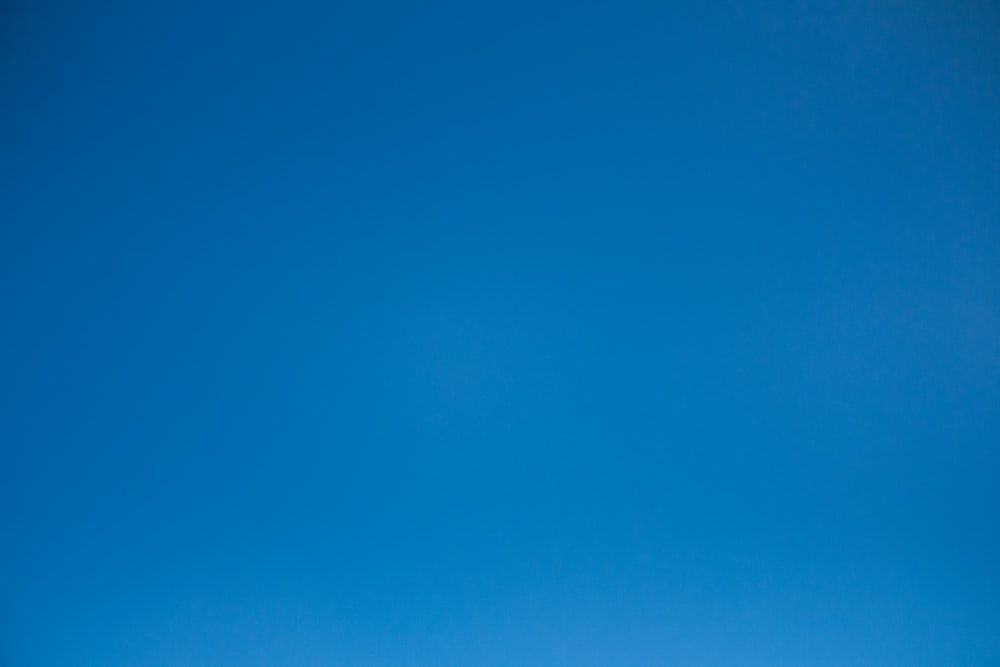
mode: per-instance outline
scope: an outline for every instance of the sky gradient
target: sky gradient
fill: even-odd
[[[968,0],[866,3],[843,0],[694,3],[528,2],[70,2],[15,0],[0,7],[0,664],[14,667],[381,666],[998,666],[1000,650],[1000,8]]]

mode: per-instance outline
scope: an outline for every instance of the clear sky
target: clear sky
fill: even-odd
[[[0,7],[0,664],[15,667],[379,666],[997,666],[1000,650],[1000,9],[989,1],[527,2],[74,2],[11,0]]]

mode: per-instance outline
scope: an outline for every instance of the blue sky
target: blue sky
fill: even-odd
[[[20,666],[379,665],[994,665],[1000,658],[1000,156],[1000,13],[987,2],[596,3],[72,3],[20,0],[0,9],[0,663]]]

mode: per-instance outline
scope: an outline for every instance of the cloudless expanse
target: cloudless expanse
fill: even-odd
[[[13,667],[808,666],[1000,666],[1000,7],[990,1],[526,2],[73,2],[14,0],[0,6],[0,665]]]

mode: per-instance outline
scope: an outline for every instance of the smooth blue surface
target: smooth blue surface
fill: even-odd
[[[51,2],[5,2],[0,20],[0,664],[19,667],[264,666],[1000,665],[1000,12],[992,2],[730,2],[669,10],[671,3],[425,3]]]

